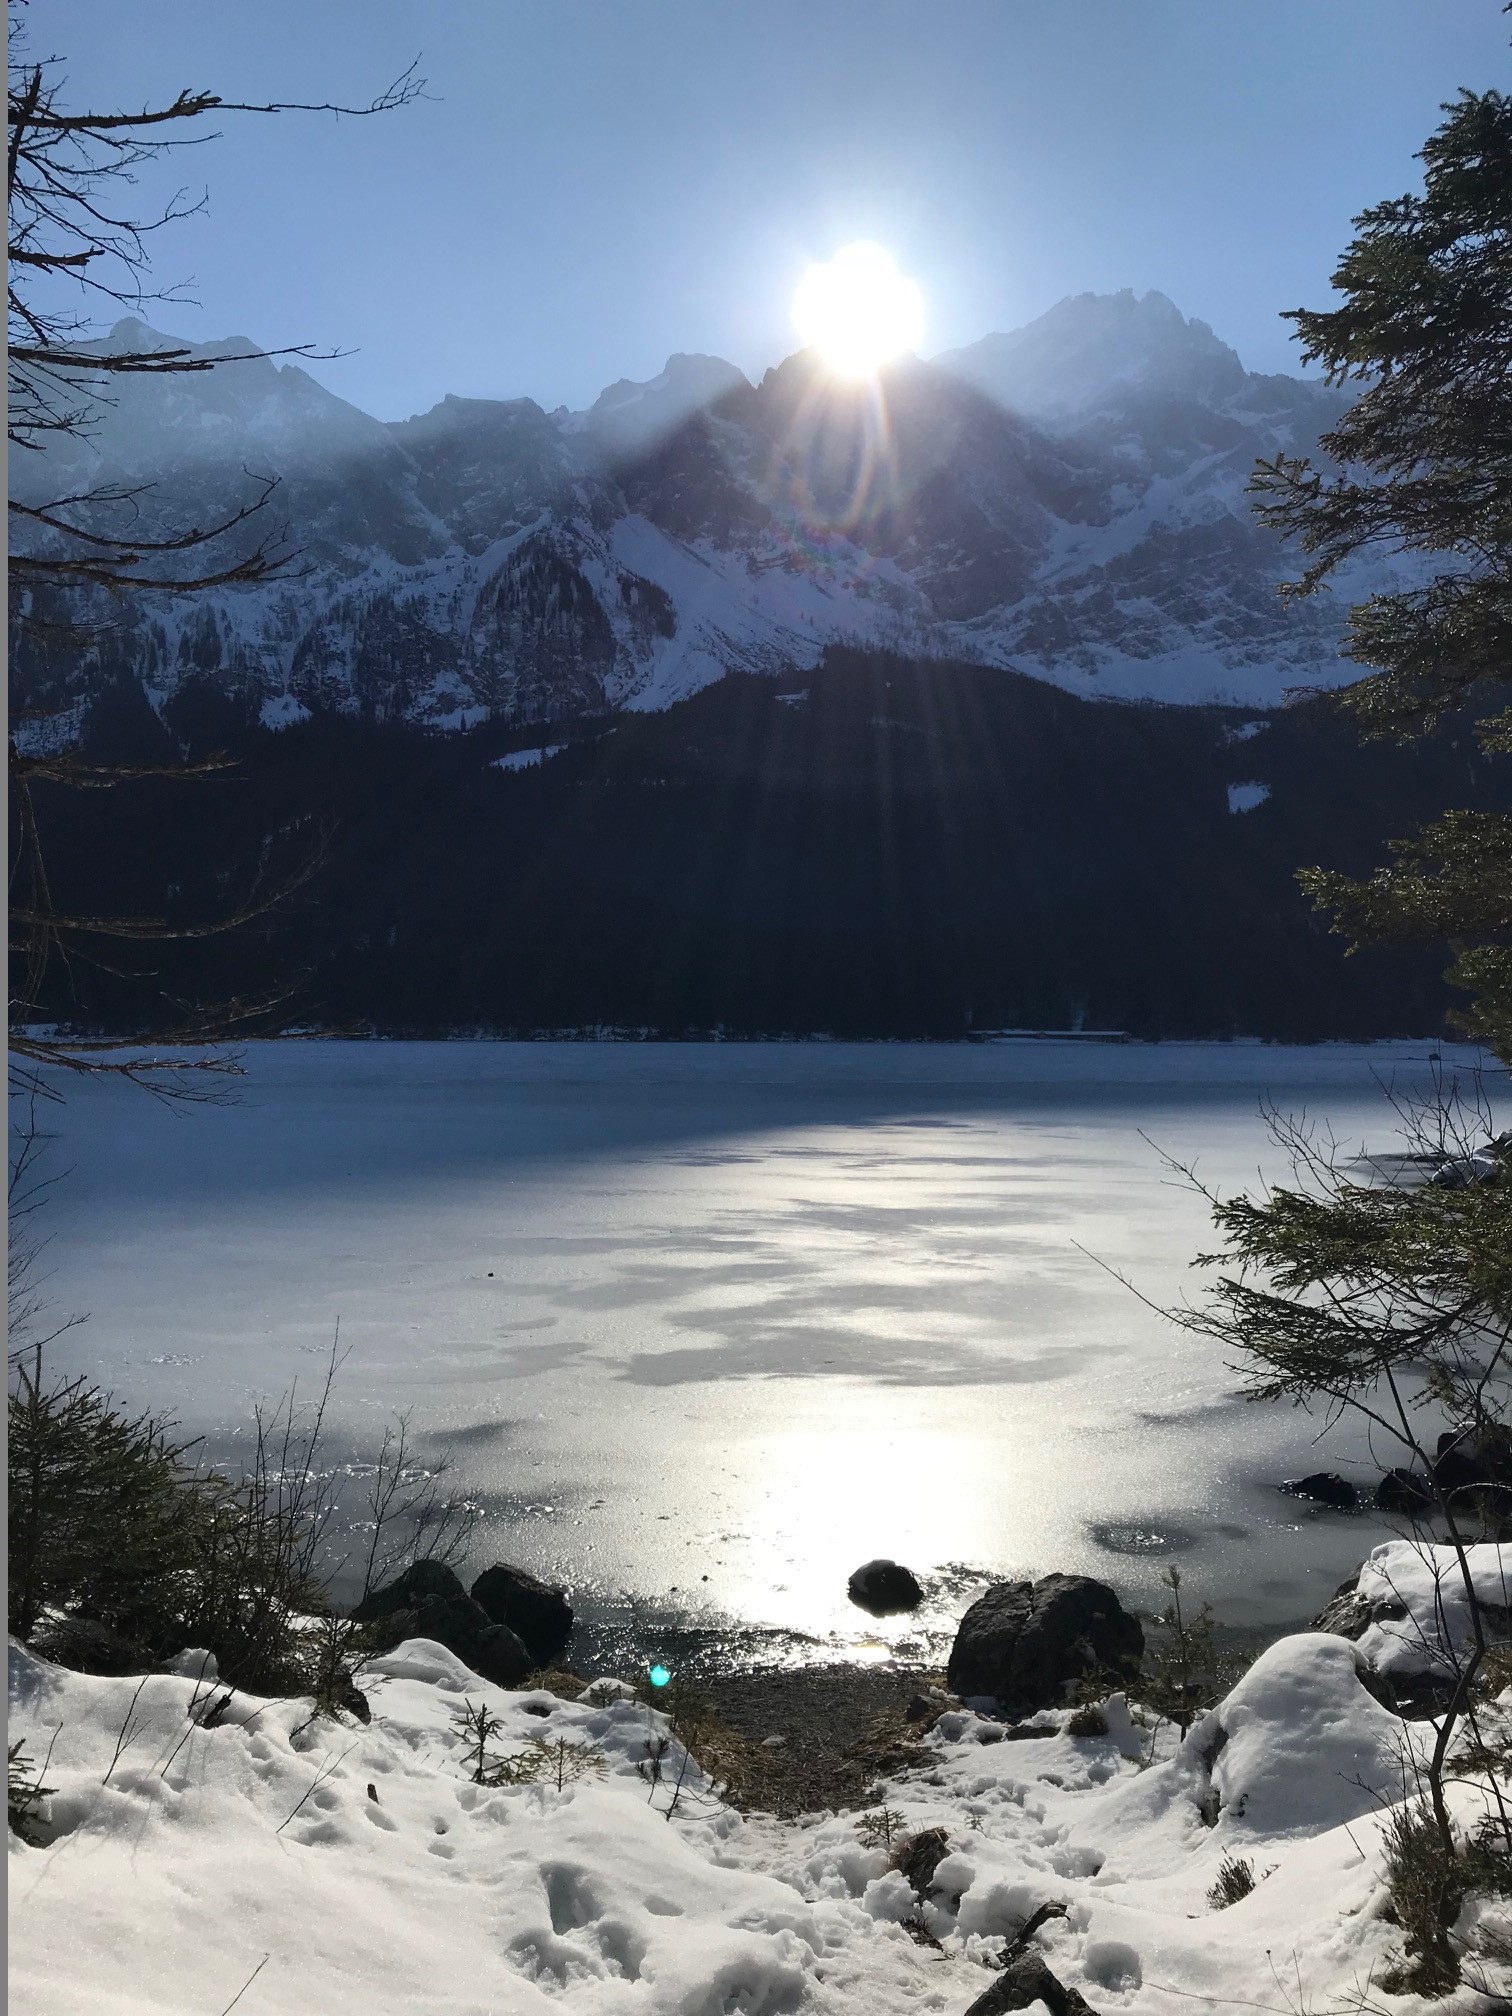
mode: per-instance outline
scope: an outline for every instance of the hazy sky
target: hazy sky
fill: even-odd
[[[367,99],[418,54],[431,98],[380,120],[227,118],[220,141],[176,157],[172,182],[210,190],[209,211],[158,239],[162,277],[191,280],[200,306],[154,310],[158,325],[196,337],[241,334],[268,345],[308,340],[357,353],[315,369],[335,391],[386,418],[426,409],[446,391],[584,405],[611,379],[654,375],[672,350],[713,351],[756,375],[795,348],[789,302],[804,265],[856,237],[882,241],[925,292],[925,354],[1026,322],[1072,291],[1157,288],[1216,328],[1254,368],[1294,369],[1281,308],[1322,304],[1353,213],[1418,183],[1414,155],[1456,88],[1509,83],[1508,24],[1494,0],[648,0],[32,0],[31,40],[67,57],[74,94],[101,109],[163,101],[184,85],[232,96]]]

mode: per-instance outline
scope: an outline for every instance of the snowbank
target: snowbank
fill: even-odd
[[[1372,1618],[1359,1641],[1360,1651],[1378,1673],[1395,1679],[1451,1672],[1456,1660],[1473,1641],[1469,1605],[1460,1568],[1453,1547],[1399,1539],[1376,1548],[1362,1566],[1356,1592]],[[1479,1603],[1504,1613],[1512,1609],[1512,1547],[1486,1543],[1467,1548],[1467,1561]]]
[[[1283,1640],[1263,1653],[1217,1710],[1195,1725],[1182,1750],[1212,1754],[1211,1783],[1219,1798],[1219,1810],[1268,1841],[1317,1832],[1352,1820],[1401,1793],[1403,1759],[1416,1732],[1372,1698],[1361,1685],[1355,1648],[1343,1638],[1309,1632]]]
[[[47,1777],[56,1787],[39,1849],[11,1844],[11,1982],[17,2008],[89,2008],[135,2016],[220,2009],[262,1963],[246,2010],[519,2012],[556,2007],[558,1991],[587,1992],[590,2006],[639,1982],[654,2008],[703,2016],[734,2000],[757,2016],[798,2006],[823,1938],[801,1898],[773,1877],[723,1863],[721,1839],[740,1823],[708,1799],[696,1770],[684,1783],[710,1816],[686,1830],[668,1824],[634,1767],[665,1722],[631,1701],[581,1709],[544,1694],[506,1694],[481,1682],[439,1645],[413,1640],[364,1674],[375,1713],[370,1728],[308,1721],[308,1704],[234,1699],[210,1728],[191,1718],[224,1692],[169,1673],[138,1682],[66,1674],[11,1646],[11,1726],[39,1756],[57,1731]],[[533,1735],[593,1746],[609,1766],[603,1781],[492,1790],[468,1782],[453,1716],[463,1699],[489,1704],[504,1722],[493,1748],[519,1753]]]
[[[184,2016],[223,2009],[248,1981],[239,2016],[566,2011],[651,2016],[784,2016],[784,2012],[963,2011],[995,1978],[982,1964],[1040,1903],[1064,1905],[1037,1941],[1051,1968],[1102,2011],[1169,2012],[1202,1995],[1232,2004],[1272,1985],[1267,1952],[1319,2007],[1377,1972],[1396,1935],[1382,1918],[1375,1788],[1390,1797],[1411,1732],[1365,1692],[1348,1642],[1308,1633],[1277,1644],[1182,1744],[1152,1736],[1113,1698],[1107,1735],[1073,1739],[1055,1717],[1036,1740],[1005,1742],[1001,1726],[966,1711],[947,1713],[928,1737],[925,1766],[884,1789],[908,1828],[945,1827],[948,1849],[922,1902],[844,1814],[784,1822],[731,1812],[671,1742],[655,1784],[637,1769],[669,1734],[663,1716],[609,1688],[598,1705],[488,1687],[437,1644],[413,1640],[366,1669],[371,1726],[308,1720],[307,1704],[248,1700],[173,1672],[138,1681],[76,1676],[11,1647],[11,1725],[56,1788],[35,1847],[11,1840],[11,1984],[17,2010]],[[471,1782],[455,1714],[464,1701],[486,1704],[501,1720],[492,1750],[520,1755],[534,1738],[592,1749],[603,1775],[490,1789]],[[1213,1912],[1206,1895],[1226,1854],[1250,1858],[1258,1887],[1231,1909]]]

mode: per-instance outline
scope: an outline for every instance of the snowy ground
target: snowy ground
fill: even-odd
[[[939,1948],[919,1945],[901,1923],[921,1909],[883,1853],[858,1841],[855,1815],[742,1819],[690,1770],[670,1812],[681,1754],[674,1743],[654,1785],[636,1771],[666,1725],[631,1697],[579,1704],[489,1688],[434,1643],[413,1640],[366,1670],[372,1725],[308,1721],[304,1704],[236,1699],[198,1727],[215,1691],[182,1668],[138,1682],[67,1675],[11,1648],[11,1738],[50,1755],[44,1845],[10,1844],[11,2006],[35,2016],[199,2016],[228,2009],[307,2016],[497,2016],[534,2010],[655,2016],[876,2015],[926,2009],[957,2016],[995,1978],[984,1962],[1040,1903],[1066,1906],[1037,1942],[1052,1969],[1097,2009],[1147,2016],[1246,2007],[1317,2016],[1354,2007],[1394,1946],[1379,1867],[1380,1801],[1399,1796],[1412,1745],[1430,1732],[1392,1717],[1360,1684],[1351,1643],[1307,1633],[1278,1642],[1172,1755],[1110,1701],[1108,1734],[1075,1739],[1049,1714],[1043,1739],[1012,1742],[969,1708],[941,1716],[920,1769],[885,1789],[909,1828],[944,1826],[950,1847],[922,1915]],[[603,1759],[604,1776],[487,1790],[469,1781],[454,1717],[464,1698],[497,1711],[501,1753],[564,1737]],[[1229,1909],[1213,1910],[1206,1895],[1226,1855],[1251,1861],[1257,1888]],[[1403,1559],[1377,1557],[1372,1573],[1417,1599]],[[1371,2006],[1424,2009],[1372,1992]]]

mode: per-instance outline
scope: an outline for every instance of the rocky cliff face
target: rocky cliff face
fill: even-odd
[[[129,378],[86,449],[29,459],[12,479],[35,497],[131,489],[115,520],[148,531],[214,522],[275,475],[274,513],[298,562],[287,578],[259,587],[85,612],[112,625],[88,646],[21,639],[13,664],[13,705],[52,711],[49,734],[68,735],[103,685],[138,682],[159,710],[189,682],[206,682],[273,726],[325,710],[457,728],[490,716],[537,721],[667,705],[730,671],[802,671],[836,641],[1012,667],[1082,693],[1172,701],[1227,699],[1257,707],[1348,675],[1337,654],[1346,605],[1390,577],[1387,562],[1312,604],[1286,609],[1274,592],[1295,559],[1253,524],[1244,490],[1256,456],[1308,452],[1339,409],[1339,395],[1301,379],[1252,375],[1214,334],[1157,294],[1069,299],[1030,327],[934,360],[900,362],[872,389],[838,383],[808,354],[789,359],[754,387],[721,359],[679,356],[650,384],[611,386],[587,413],[546,413],[532,401],[445,400],[425,416],[384,425],[328,393],[300,368],[262,359],[186,376]],[[137,347],[154,337],[129,322],[108,340]]]

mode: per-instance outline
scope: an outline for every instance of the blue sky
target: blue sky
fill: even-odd
[[[190,280],[199,305],[156,309],[151,319],[180,333],[348,348],[357,354],[315,368],[335,391],[387,419],[426,409],[447,391],[583,406],[611,379],[654,375],[672,350],[713,351],[756,375],[795,348],[789,302],[804,265],[856,237],[884,242],[925,292],[925,354],[1026,322],[1072,291],[1156,287],[1216,328],[1254,368],[1293,368],[1282,308],[1320,304],[1356,211],[1417,184],[1416,152],[1456,88],[1509,84],[1508,27],[1496,0],[800,0],[250,0],[32,0],[32,41],[67,57],[73,95],[102,107],[163,101],[183,85],[232,96],[365,99],[419,54],[431,98],[381,120],[226,119],[216,144],[177,157],[171,184],[210,189],[209,211],[158,240],[161,277]]]

